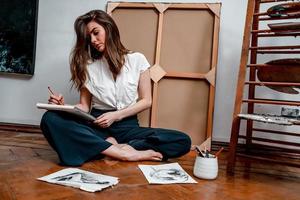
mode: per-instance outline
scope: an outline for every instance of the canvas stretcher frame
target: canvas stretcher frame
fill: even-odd
[[[142,126],[146,126],[175,129],[185,132],[191,136],[193,144],[199,145],[208,139],[210,141],[212,135],[216,72],[219,34],[220,15],[221,3],[215,3],[139,3],[109,2],[107,5],[107,13],[111,15],[116,22],[119,28],[122,42],[130,50],[142,52],[147,58],[151,65],[150,72],[153,82],[152,87],[152,108],[139,114],[139,119]]]

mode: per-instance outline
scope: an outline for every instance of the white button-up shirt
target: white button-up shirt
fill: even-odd
[[[91,106],[96,109],[107,110],[117,109],[118,110],[123,109],[137,102],[138,96],[138,86],[140,74],[146,70],[150,67],[150,65],[144,55],[140,53],[136,52],[134,53],[130,53],[125,56],[125,62],[119,74],[117,76],[115,81],[113,75],[109,68],[107,61],[103,56],[103,58],[92,63],[87,66],[88,76],[85,86],[89,91],[92,95],[92,102]]]

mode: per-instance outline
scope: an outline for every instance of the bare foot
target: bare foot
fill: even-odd
[[[105,150],[101,152],[102,154],[119,160],[130,161],[139,161],[146,160],[157,161],[161,161],[163,157],[161,153],[152,150],[148,150],[140,151],[135,149],[129,145],[127,144],[114,144]]]
[[[128,161],[137,161],[148,160],[157,161],[161,161],[163,157],[161,153],[151,150],[147,150],[139,151],[135,149],[129,145],[123,144],[124,145],[120,148],[125,151],[125,159]]]

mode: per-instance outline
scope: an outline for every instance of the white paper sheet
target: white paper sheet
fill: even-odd
[[[155,165],[138,165],[141,170],[146,178],[150,184],[165,184],[184,183],[197,183],[190,175],[185,172],[181,166],[177,163],[169,163],[171,164]]]
[[[87,171],[75,168],[67,168],[51,174],[43,177],[37,178],[38,180],[45,181],[51,183],[63,185],[78,188],[85,191],[91,192],[100,191],[105,188],[115,185],[119,182],[118,178],[110,176],[94,173]]]

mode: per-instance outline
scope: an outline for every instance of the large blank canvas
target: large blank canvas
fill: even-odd
[[[190,135],[192,139],[192,144],[200,144],[211,136],[214,98],[214,84],[216,63],[217,59],[219,16],[220,4],[181,4],[151,3],[119,3],[116,2],[108,4],[108,12],[116,22],[119,28],[122,42],[125,46],[131,50],[140,52],[145,55],[152,66],[159,66],[165,73],[159,81],[153,82],[152,93],[153,91],[153,102],[152,109],[139,114],[139,118],[141,126],[147,126],[174,129],[182,131]]]

